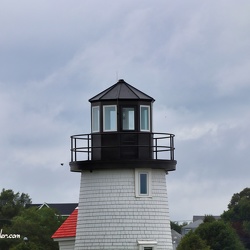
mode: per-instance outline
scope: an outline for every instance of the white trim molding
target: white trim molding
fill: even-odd
[[[146,248],[152,248],[152,250],[157,250],[157,241],[151,240],[139,240],[137,241],[139,248],[139,250],[144,250]]]

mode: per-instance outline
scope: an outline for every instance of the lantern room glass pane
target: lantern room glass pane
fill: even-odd
[[[116,131],[117,129],[117,117],[116,106],[114,105],[110,105],[108,106],[104,106],[104,121],[103,119],[104,127],[103,131]]]
[[[150,131],[150,107],[148,106],[141,106],[140,109],[140,130],[143,131]]]
[[[122,111],[122,129],[125,130],[134,130],[135,128],[135,112],[134,108],[123,108]]]
[[[99,132],[100,130],[100,115],[99,106],[95,106],[97,107],[92,107],[92,132]]]

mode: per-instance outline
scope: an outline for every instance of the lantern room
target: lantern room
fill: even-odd
[[[144,93],[127,83],[121,78],[117,83],[88,100],[91,104],[91,134],[76,135],[71,137],[71,171],[80,171],[86,169],[104,168],[108,166],[115,167],[119,161],[123,166],[128,165],[136,167],[142,160],[149,168],[153,162],[169,171],[175,169],[176,162],[174,159],[174,148],[173,141],[174,135],[163,133],[152,133],[152,112],[154,99],[148,95]],[[169,156],[161,159],[162,152],[164,152]],[[86,159],[79,158],[80,154],[85,153]]]
[[[114,85],[89,100],[91,102],[92,114],[92,133],[113,132],[152,132],[151,109],[152,104],[154,101],[154,99],[138,90],[127,83],[121,79]]]

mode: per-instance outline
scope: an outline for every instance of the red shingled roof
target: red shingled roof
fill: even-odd
[[[62,238],[75,237],[76,235],[77,215],[78,217],[78,209],[77,207],[65,221],[57,230],[52,236],[52,238]]]

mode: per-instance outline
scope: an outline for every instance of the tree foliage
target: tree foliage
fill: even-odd
[[[191,231],[183,237],[180,243],[177,248],[177,250],[209,250],[211,249],[201,237],[197,234]]]
[[[180,234],[181,234],[181,230],[183,226],[187,225],[187,222],[181,223],[183,224],[179,224],[175,222],[170,221],[172,222],[170,222],[171,229],[172,229],[179,233]]]
[[[228,205],[228,211],[224,211],[222,215],[222,219],[225,221],[230,223],[237,233],[247,249],[250,249],[250,188],[245,188],[239,193],[234,194],[231,199],[230,203]]]
[[[222,221],[218,221],[214,220],[216,221],[202,223],[196,230],[195,233],[201,237],[201,239],[205,240],[208,245],[214,250],[219,250],[223,249],[224,250],[244,250],[244,248],[239,239],[237,235],[230,225]]]
[[[20,192],[14,193],[14,191],[10,189],[2,189],[2,191],[0,195],[0,225],[1,227],[6,224],[10,224],[11,219],[15,216],[19,214],[24,207],[28,204],[31,204],[31,200],[28,194],[20,193],[22,194],[18,193]]]
[[[213,222],[217,220],[211,215],[205,215],[205,217],[203,221],[205,223],[209,222]]]
[[[57,216],[54,210],[50,208],[45,207],[38,210],[35,208],[30,208],[25,210],[18,216],[13,219],[12,230],[28,238],[27,244],[31,245],[32,243],[36,245],[39,250],[45,249],[48,250],[57,249],[58,243],[53,241],[51,238],[52,234],[56,231],[61,224],[62,224],[63,220],[60,216]]]
[[[35,207],[25,208],[26,204],[31,204],[31,200],[27,194],[14,193],[12,190],[7,190],[3,189],[0,195],[0,216],[5,219],[0,228],[4,234],[12,234],[19,235],[22,237],[13,239],[8,238],[4,238],[0,240],[0,250],[58,250],[58,243],[53,241],[51,237],[56,230],[57,230],[64,220],[56,211],[50,208],[44,207],[40,209]],[[24,236],[29,240],[24,241]]]
[[[205,216],[204,222],[193,232],[183,237],[179,246],[178,250],[201,249],[203,248],[192,248],[194,243],[192,242],[199,242],[196,244],[202,244],[199,239],[203,240],[211,249],[216,250],[236,250],[250,249],[250,188],[244,188],[241,192],[233,194],[233,195],[228,205],[228,211],[224,211],[224,212],[221,216],[221,220],[217,221],[211,216]]]
[[[233,195],[229,204],[228,203],[228,208],[229,210],[233,208],[237,207],[238,204],[242,198],[244,198],[250,200],[250,188],[246,188],[244,189],[239,193],[237,193],[233,194]]]
[[[1,241],[0,246],[1,250],[9,249],[14,250],[24,249],[41,250],[58,250],[58,243],[53,241],[51,237],[55,231],[59,228],[63,221],[62,217],[57,215],[53,209],[45,207],[41,209],[30,207],[32,208],[25,209],[18,215],[12,219],[12,225],[4,227],[5,234],[18,234],[21,236],[20,239],[5,239]],[[25,243],[24,236],[28,239]]]
[[[177,249],[180,250],[205,250],[209,249],[216,250],[245,250],[237,235],[233,229],[230,225],[221,220],[217,221],[211,216],[205,216],[204,223],[200,224],[200,225],[194,232],[190,232],[183,237]]]

